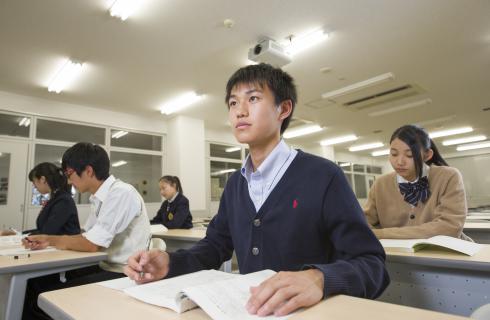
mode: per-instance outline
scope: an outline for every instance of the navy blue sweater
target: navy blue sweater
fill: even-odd
[[[231,258],[234,249],[236,252],[240,273],[248,273],[264,269],[272,269],[276,271],[298,270],[314,267],[324,272],[324,298],[336,294],[344,294],[361,297],[375,298],[380,295],[389,283],[389,278],[384,265],[385,255],[382,247],[368,226],[362,211],[342,171],[334,164],[327,160],[300,151],[257,213],[250,197],[246,180],[238,171],[231,176],[222,195],[218,212],[211,222],[207,230],[206,237],[189,250],[180,250],[170,254],[170,264],[169,277],[204,269],[219,268],[222,263]]]
[[[169,201],[167,200],[163,202],[155,217],[149,222],[152,224],[162,224],[169,229],[174,229],[178,228],[183,229],[189,229],[193,227],[192,219],[193,219],[189,209],[189,200],[183,195],[180,192],[175,199],[169,205]]]

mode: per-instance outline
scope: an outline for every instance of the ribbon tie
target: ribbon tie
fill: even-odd
[[[429,183],[427,177],[421,177],[417,182],[413,183],[399,183],[400,192],[404,196],[404,200],[410,204],[415,207],[420,200],[424,204],[430,196]]]

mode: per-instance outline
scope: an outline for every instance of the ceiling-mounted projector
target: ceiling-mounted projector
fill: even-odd
[[[273,40],[269,39],[265,39],[260,42],[254,47],[249,49],[248,55],[248,59],[252,61],[258,62],[262,62],[270,64],[277,67],[281,67],[291,62],[292,60],[290,55],[286,53],[285,48],[278,43]]]

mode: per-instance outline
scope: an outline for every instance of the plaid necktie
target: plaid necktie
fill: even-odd
[[[400,192],[404,196],[404,200],[410,204],[415,207],[420,200],[424,204],[430,196],[429,183],[427,177],[421,177],[417,182],[413,183],[399,183]]]

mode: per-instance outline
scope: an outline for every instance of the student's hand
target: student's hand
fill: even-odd
[[[168,253],[156,249],[154,250],[138,252],[130,257],[127,264],[124,269],[124,273],[131,279],[135,281],[139,284],[157,280],[164,278],[167,274],[169,269],[169,257]]]
[[[284,316],[298,309],[298,308],[311,306],[322,300],[324,291],[324,277],[322,272],[316,269],[309,269],[309,270],[294,272],[280,272],[260,284],[259,286],[250,288],[251,296],[246,305],[247,311],[251,314],[256,314],[259,316],[266,316],[272,314],[276,316]]]
[[[31,235],[27,237],[23,239],[22,238],[22,243],[26,249],[37,250],[43,249],[49,246],[50,244],[47,235]]]
[[[0,232],[0,236],[5,236],[16,235],[16,232],[11,230],[1,230]]]

